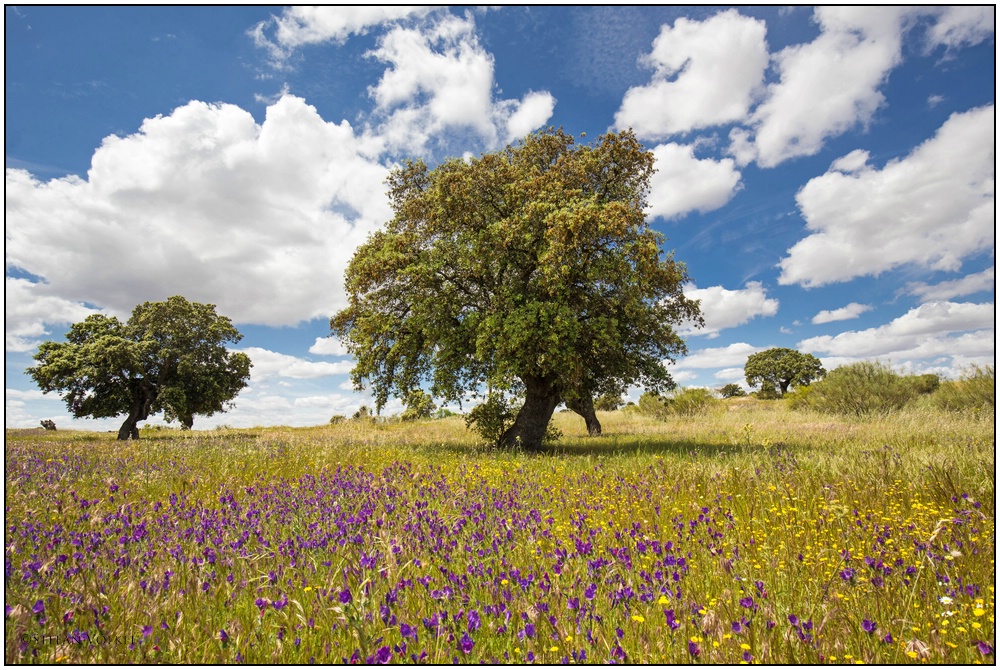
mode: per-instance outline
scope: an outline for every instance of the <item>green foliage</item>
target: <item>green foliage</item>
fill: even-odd
[[[913,390],[915,395],[924,395],[931,394],[937,390],[940,386],[940,379],[938,375],[934,374],[924,374],[920,375],[913,375],[904,377]]]
[[[498,393],[493,393],[488,395],[484,402],[472,409],[465,417],[465,423],[467,428],[477,433],[487,444],[496,445],[500,443],[500,438],[513,423],[520,408],[520,403],[513,401]],[[562,435],[561,431],[549,423],[542,439],[543,443],[548,443],[558,440]]]
[[[357,249],[344,278],[350,305],[331,319],[331,329],[358,361],[351,375],[356,386],[371,386],[380,409],[392,394],[402,397],[429,381],[433,397],[459,402],[468,390],[483,386],[525,394],[523,412],[533,436],[549,406],[569,391],[591,395],[618,394],[637,382],[654,389],[669,389],[674,385],[663,363],[687,352],[673,325],[686,321],[702,322],[697,301],[687,299],[680,288],[688,279],[685,266],[660,250],[664,237],[647,226],[644,213],[654,160],[630,131],[605,135],[592,145],[577,146],[565,132],[552,129],[529,136],[517,145],[470,160],[452,159],[431,170],[422,162],[406,161],[387,179],[394,218]]]
[[[119,439],[138,438],[137,422],[162,411],[167,421],[179,420],[183,428],[191,428],[194,415],[211,415],[225,410],[234,398],[247,384],[251,362],[245,354],[229,352],[224,344],[238,342],[242,337],[228,318],[216,315],[214,305],[191,303],[179,295],[162,302],[148,302],[136,307],[126,323],[98,313],[72,325],[65,342],[43,342],[34,358],[39,364],[26,370],[44,392],[58,391],[74,416],[99,418],[129,415],[119,432]]]
[[[887,365],[877,361],[863,361],[837,368],[829,373],[821,382],[814,384],[810,392],[799,396],[794,405],[800,408],[806,406],[824,413],[863,416],[885,414],[898,410],[908,403],[916,394],[915,385],[894,371]]]
[[[975,365],[964,371],[960,380],[943,382],[930,399],[934,406],[947,411],[961,411],[965,410],[984,411],[993,411],[995,407],[995,399],[996,391],[994,366],[981,366]]]
[[[361,405],[357,411],[352,415],[351,419],[355,421],[370,422],[374,422],[375,416],[370,409],[365,405]]]
[[[419,389],[415,389],[408,394],[405,400],[406,409],[401,415],[402,421],[409,421],[430,418],[436,406],[430,395]]]
[[[784,396],[792,386],[807,386],[812,382],[823,377],[825,373],[820,361],[814,356],[785,348],[773,348],[751,355],[748,359],[744,369],[747,384],[752,388],[761,387],[756,397],[767,398]]]
[[[722,398],[743,397],[747,395],[743,388],[739,384],[729,383],[720,389],[720,394]]]
[[[441,407],[434,412],[432,416],[435,419],[442,419],[458,415],[457,413],[445,407]]]
[[[703,388],[687,388],[675,392],[667,406],[670,413],[676,415],[689,417],[706,413],[718,407],[720,401],[715,398],[710,390]]]
[[[638,413],[658,419],[665,420],[669,414],[668,405],[668,400],[655,391],[647,391],[641,395],[637,407]]]
[[[343,415],[334,415],[330,418],[329,423],[331,425],[336,425],[344,422],[347,418]]]
[[[597,398],[594,402],[594,409],[597,411],[614,411],[622,406],[622,400],[620,395],[606,394]]]
[[[470,411],[465,418],[466,427],[480,435],[488,444],[496,444],[504,431],[512,425],[515,417],[515,407],[508,399],[501,394],[496,393],[488,395],[485,400]]]

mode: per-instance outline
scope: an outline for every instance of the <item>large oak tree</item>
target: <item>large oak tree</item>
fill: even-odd
[[[229,403],[247,384],[251,362],[245,354],[228,351],[225,344],[238,342],[242,337],[228,318],[216,315],[215,306],[189,302],[179,295],[162,302],[148,302],[136,307],[126,324],[116,318],[98,314],[72,325],[65,342],[43,342],[34,358],[39,364],[26,370],[44,392],[58,391],[74,416],[100,418],[127,415],[118,433],[118,440],[139,439],[137,423],[162,410],[167,421],[178,420],[184,428],[191,428],[194,415],[208,415],[225,410]]]
[[[500,444],[538,450],[554,409],[562,400],[580,412],[593,414],[593,397],[606,394],[620,396],[629,385],[671,389],[674,385],[664,363],[687,351],[673,326],[684,321],[701,322],[698,302],[686,298],[680,288],[687,279],[685,267],[660,249],[665,237],[647,227],[644,212],[654,160],[630,131],[605,135],[592,145],[579,145],[564,131],[548,129],[503,150],[472,159],[447,161],[432,170],[421,161],[408,161],[392,172],[387,182],[395,217],[357,249],[344,278],[350,305],[331,319],[331,330],[358,360],[351,376],[357,388],[370,384],[380,409],[391,394],[401,398],[428,381],[434,396],[456,402],[484,387],[522,394],[525,400],[512,425],[500,436]]]

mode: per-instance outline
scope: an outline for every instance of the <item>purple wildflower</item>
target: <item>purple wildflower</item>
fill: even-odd
[[[666,623],[670,628],[671,630],[675,630],[680,627],[680,623],[676,621],[674,610],[670,609],[671,610],[664,610],[664,614],[666,619]]]
[[[228,633],[225,629],[220,629],[218,634],[218,638],[221,642],[226,643],[228,642],[230,637]]]
[[[391,657],[391,650],[389,646],[381,646],[376,652],[374,658],[375,663],[381,665],[386,664],[390,661]]]
[[[855,576],[855,571],[850,568],[846,568],[839,573],[842,580],[847,581],[851,581]]]
[[[862,624],[862,629],[867,633],[871,635],[875,632],[877,627],[874,621],[867,619],[863,619]]]
[[[789,616],[788,614],[788,620],[790,624],[794,626],[798,626],[800,621],[798,617],[794,614],[790,614]]]
[[[474,646],[474,642],[469,636],[467,632],[463,633],[462,637],[459,641],[458,646],[463,653],[467,654],[471,653]]]
[[[688,646],[688,652],[692,657],[696,658],[700,655],[700,650],[697,644],[693,641],[689,641]]]
[[[405,623],[400,623],[400,632],[403,638],[407,638],[412,639],[415,643],[417,640],[417,631],[416,627],[409,625]]]
[[[349,604],[352,600],[352,596],[351,592],[349,588],[346,588],[338,593],[339,601],[342,604]]]
[[[994,654],[994,648],[988,643],[984,641],[979,641],[977,644],[978,651],[984,656],[990,656]]]
[[[584,596],[589,600],[593,600],[596,594],[597,589],[596,584],[592,583],[585,589]]]
[[[32,612],[37,615],[41,615],[44,614],[45,609],[43,601],[39,599],[32,607]]]

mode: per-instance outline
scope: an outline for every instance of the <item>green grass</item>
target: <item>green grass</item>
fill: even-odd
[[[737,662],[790,663],[992,663],[995,640],[995,491],[994,422],[984,413],[947,413],[926,406],[875,419],[847,419],[787,409],[783,402],[748,399],[722,401],[707,414],[659,421],[628,412],[599,413],[605,435],[590,439],[577,415],[559,412],[553,420],[564,436],[541,454],[524,454],[479,446],[461,418],[386,424],[355,422],[306,429],[270,428],[206,431],[145,430],[139,443],[117,443],[110,434],[8,430],[5,450],[6,661],[10,663],[238,663],[375,661],[380,650],[395,662],[453,662],[537,662],[626,660],[637,663]]]

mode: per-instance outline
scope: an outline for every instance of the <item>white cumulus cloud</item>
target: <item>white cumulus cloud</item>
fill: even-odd
[[[885,325],[864,330],[843,332],[837,335],[808,338],[798,343],[798,348],[804,351],[838,357],[861,359],[888,357],[898,362],[904,359],[923,358],[934,356],[992,356],[994,349],[995,308],[993,303],[957,303],[937,301],[923,304]]]
[[[719,160],[696,158],[693,146],[670,143],[659,145],[652,150],[655,160],[656,173],[651,178],[647,212],[650,217],[660,217],[667,219],[678,217],[693,211],[707,212],[723,207],[741,188],[741,175],[732,159],[726,158]]]
[[[848,174],[835,170],[810,180],[797,195],[797,202],[811,234],[788,250],[788,256],[780,262],[780,284],[799,284],[808,288],[880,273],[908,262],[937,270],[958,271],[964,257],[991,248],[994,242],[995,206],[994,180],[995,146],[994,109],[992,105],[951,116],[933,137],[903,159],[891,161],[880,170],[857,166]]]
[[[397,26],[381,37],[376,48],[369,52],[369,56],[388,65],[380,80],[368,90],[376,105],[376,115],[384,118],[376,131],[389,150],[423,152],[431,138],[445,131],[471,131],[491,148],[501,141],[525,134],[543,125],[552,114],[555,101],[547,92],[530,92],[520,100],[494,100],[494,58],[479,43],[474,20],[471,14],[461,18],[447,13],[429,25],[410,27]]]
[[[905,287],[908,293],[927,301],[946,300],[985,291],[995,291],[995,268],[991,267],[981,272],[968,275],[959,279],[941,282],[933,285],[921,282],[911,282]]]
[[[652,51],[641,60],[655,70],[651,83],[628,89],[614,122],[618,128],[632,127],[640,137],[653,139],[743,119],[754,99],[755,92],[762,86],[768,59],[765,22],[741,15],[735,10],[727,10],[701,22],[680,18],[672,25],[664,25],[653,43]]]
[[[268,50],[277,65],[281,65],[292,51],[305,45],[333,42],[342,44],[352,35],[366,33],[370,28],[412,17],[422,16],[434,10],[431,6],[294,6],[285,8],[281,15],[259,23],[250,32],[257,45]]]
[[[705,335],[711,338],[718,336],[719,331],[741,325],[758,316],[773,316],[778,312],[779,300],[767,297],[767,293],[760,282],[749,282],[743,289],[731,290],[716,286],[700,289],[692,284],[684,288],[684,293],[687,298],[701,300],[701,310],[705,323],[704,328],[697,329],[690,325],[683,326],[679,331],[681,335]]]
[[[340,361],[335,363],[325,362],[315,362],[293,356],[272,351],[258,347],[248,347],[240,350],[250,358],[253,364],[251,371],[251,383],[270,380],[276,377],[283,377],[295,379],[309,379],[350,373],[354,365],[353,361]]]
[[[766,349],[753,346],[747,343],[740,342],[721,347],[699,349],[680,359],[672,367],[680,370],[744,367],[747,359],[750,355]]]
[[[815,18],[822,32],[813,42],[788,46],[773,57],[780,79],[769,87],[766,100],[753,111],[752,121],[755,131],[753,146],[758,164],[770,168],[790,158],[815,154],[829,137],[838,135],[856,126],[869,124],[885,99],[879,89],[892,69],[899,63],[903,21],[907,10],[898,8],[844,7],[822,7],[815,10]]]
[[[871,310],[872,306],[853,302],[841,308],[833,310],[823,310],[816,314],[812,319],[812,324],[821,324],[858,318],[862,314]]]
[[[265,121],[258,125],[249,113],[233,105],[190,102],[169,115],[146,119],[138,133],[125,137],[109,136],[96,151],[86,180],[74,176],[43,182],[22,170],[6,169],[6,262],[45,280],[34,292],[127,314],[140,302],[182,295],[193,301],[217,304],[218,311],[239,323],[290,325],[317,317],[329,317],[344,305],[342,274],[356,246],[391,216],[383,182],[389,170],[371,155],[369,143],[357,136],[348,122],[328,123],[300,98],[286,95],[267,109]]]

